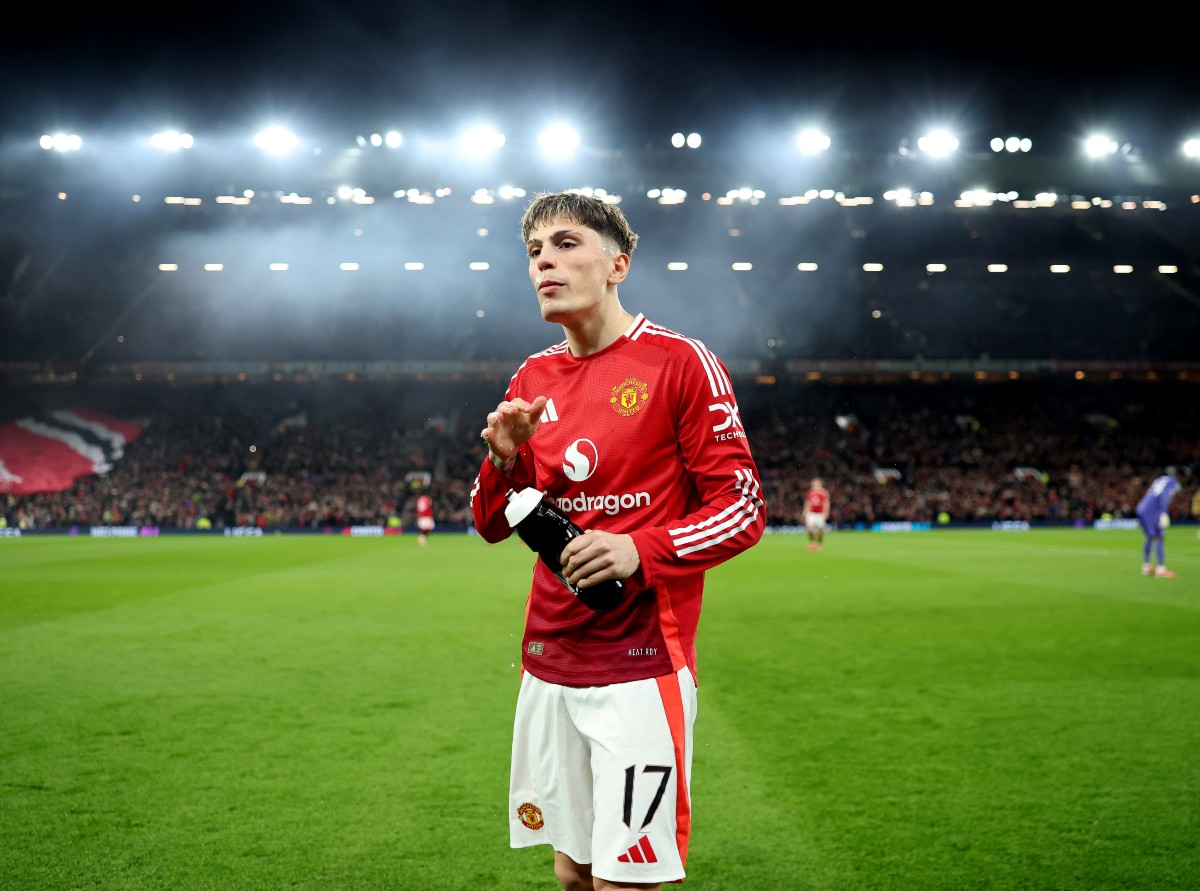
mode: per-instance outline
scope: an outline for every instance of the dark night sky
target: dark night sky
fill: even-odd
[[[695,6],[605,3],[582,6],[469,4],[423,0],[398,4],[299,2],[222,3],[169,9],[92,7],[41,21],[36,10],[26,28],[0,35],[0,127],[7,132],[88,126],[171,117],[193,130],[239,126],[268,114],[296,122],[378,128],[393,120],[437,124],[476,111],[502,116],[503,127],[568,112],[632,140],[656,138],[677,129],[713,132],[723,124],[818,114],[841,125],[844,140],[894,142],[894,134],[936,117],[967,130],[1020,132],[1045,140],[1074,138],[1082,127],[1108,125],[1146,143],[1160,134],[1172,142],[1200,122],[1200,67],[1178,31],[1155,37],[1148,25],[1054,22],[1043,15],[1025,20],[944,24],[897,19],[856,37],[844,21],[756,9],[748,16],[699,11]],[[932,25],[938,35],[922,39],[919,32]],[[842,19],[868,18],[852,11]]]

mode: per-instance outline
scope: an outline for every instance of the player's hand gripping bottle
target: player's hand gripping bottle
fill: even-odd
[[[609,580],[584,588],[570,584],[563,574],[559,557],[568,542],[584,531],[564,514],[537,489],[530,487],[517,492],[511,488],[506,495],[509,502],[505,510],[505,517],[511,527],[515,528],[519,536],[540,558],[562,583],[587,606],[596,611],[605,611],[616,605],[625,595],[624,580]]]

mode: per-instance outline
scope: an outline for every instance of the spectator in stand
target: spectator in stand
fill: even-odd
[[[1164,532],[1170,525],[1169,510],[1170,501],[1180,486],[1178,477],[1179,473],[1175,467],[1167,467],[1165,472],[1154,480],[1137,505],[1136,514],[1144,535],[1142,575],[1160,578],[1175,578],[1177,574],[1166,567]],[[1153,565],[1152,558],[1157,562],[1157,566]]]
[[[808,540],[807,551],[821,551],[830,509],[830,496],[828,491],[824,486],[823,481],[820,477],[811,479],[810,485],[805,497],[805,523]]]

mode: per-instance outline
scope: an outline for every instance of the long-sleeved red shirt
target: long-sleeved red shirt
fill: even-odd
[[[640,568],[626,582],[626,598],[611,611],[595,612],[581,602],[537,559],[527,604],[522,666],[542,680],[569,686],[593,686],[667,675],[687,665],[696,676],[696,641],[706,571],[755,545],[763,534],[766,514],[758,471],[748,443],[727,369],[703,344],[638,316],[623,336],[603,351],[582,358],[572,355],[565,341],[527,358],[510,381],[504,398],[549,398],[535,435],[521,447],[510,475],[500,472],[485,458],[470,495],[476,531],[489,543],[503,540],[513,533],[504,516],[509,489],[539,488],[582,528],[631,534],[640,556]]]

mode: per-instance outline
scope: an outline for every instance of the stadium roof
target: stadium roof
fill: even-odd
[[[8,29],[0,55],[0,131],[9,139],[24,131],[171,124],[196,132],[239,127],[274,117],[298,128],[448,125],[472,114],[501,118],[504,128],[567,115],[629,148],[656,143],[675,130],[701,132],[713,147],[755,137],[757,128],[818,118],[837,126],[841,144],[858,151],[891,150],[914,129],[945,124],[969,134],[1016,133],[1055,150],[1075,145],[1083,132],[1098,126],[1148,152],[1174,145],[1189,128],[1200,128],[1196,54],[1179,30],[1136,23],[1130,10],[1117,12],[1105,30],[1047,16],[977,24],[978,34],[955,32],[931,17],[912,13],[894,21],[873,17],[873,30],[862,31],[856,16],[785,9],[770,13],[666,4],[604,4],[536,6],[495,3],[267,2],[160,8],[128,4],[77,8],[66,14],[48,7],[26,10],[23,30]]]

